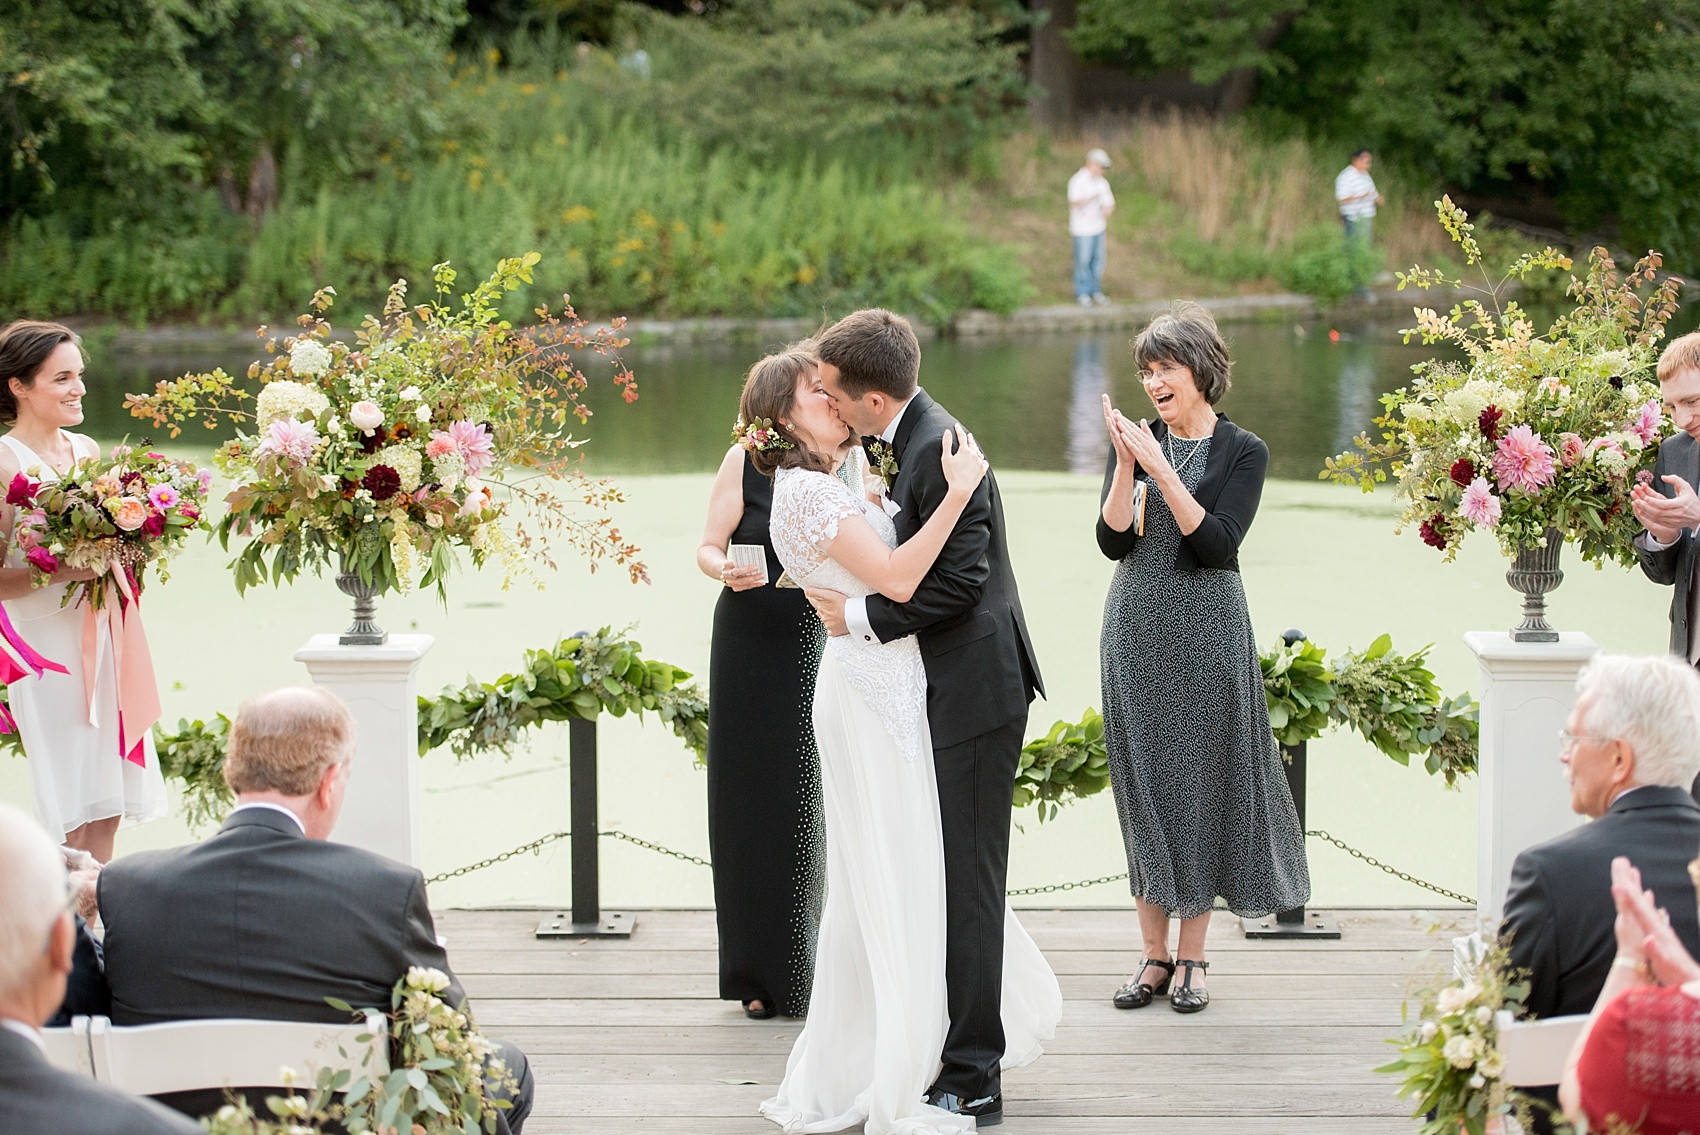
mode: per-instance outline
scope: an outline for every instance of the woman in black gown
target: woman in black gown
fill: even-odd
[[[812,980],[814,949],[824,890],[824,833],[818,763],[811,718],[813,683],[826,636],[801,590],[775,587],[782,570],[767,533],[773,481],[755,471],[742,446],[734,446],[723,460],[713,486],[704,538],[696,556],[701,571],[725,585],[715,611],[709,676],[708,823],[718,925],[721,999],[741,1001],[750,1017],[805,1016]],[[809,352],[795,347],[755,363],[751,375],[769,366],[802,371],[816,365]],[[766,552],[766,583],[757,568],[737,568],[728,557],[728,544],[760,545]]]

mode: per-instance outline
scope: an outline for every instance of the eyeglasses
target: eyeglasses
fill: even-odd
[[[1167,365],[1159,364],[1140,371],[1139,376],[1142,382],[1147,383],[1167,378],[1180,373],[1187,368],[1176,365]]]
[[[1570,732],[1562,729],[1558,734],[1561,748],[1561,753],[1568,754],[1573,751],[1578,742],[1585,740],[1598,741],[1605,741],[1610,739],[1593,735],[1579,734]]]

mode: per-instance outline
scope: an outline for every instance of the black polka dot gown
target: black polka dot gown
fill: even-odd
[[[1270,727],[1258,660],[1241,576],[1230,570],[1177,571],[1176,554],[1183,537],[1159,489],[1141,472],[1147,491],[1144,534],[1115,569],[1105,608],[1101,642],[1103,702],[1110,777],[1124,838],[1133,896],[1183,918],[1204,914],[1220,896],[1236,914],[1256,917],[1305,904],[1311,892],[1303,838]],[[1190,491],[1202,480],[1210,443],[1176,439],[1171,459]]]

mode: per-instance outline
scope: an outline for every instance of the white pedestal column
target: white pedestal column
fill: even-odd
[[[420,863],[417,715],[417,668],[435,640],[429,635],[391,635],[383,646],[340,646],[336,634],[315,635],[293,657],[305,664],[314,683],[333,691],[349,706],[357,721],[357,747],[343,809],[332,838],[417,867]]]
[[[1558,643],[1518,643],[1506,632],[1468,632],[1464,640],[1479,660],[1482,678],[1478,828],[1477,906],[1483,927],[1497,928],[1514,858],[1520,851],[1567,831],[1583,821],[1570,807],[1570,793],[1559,759],[1559,735],[1575,702],[1574,684],[1578,672],[1599,648],[1585,633],[1562,632]]]

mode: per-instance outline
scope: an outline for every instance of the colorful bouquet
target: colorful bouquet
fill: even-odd
[[[595,564],[604,555],[627,567],[635,581],[648,578],[643,564],[607,516],[581,520],[568,504],[568,495],[597,510],[623,499],[611,482],[586,479],[571,460],[579,442],[563,430],[569,414],[583,423],[591,414],[578,397],[587,383],[571,358],[579,350],[611,355],[624,344],[615,325],[588,334],[569,306],[559,318],[539,308],[539,325],[521,332],[497,317],[496,304],[531,278],[539,254],[507,259],[454,310],[446,304],[457,274],[445,264],[435,268],[437,302],[408,308],[405,280],[392,286],[382,320],[368,315],[352,345],[336,341],[322,316],[333,304],[334,290],[321,289],[295,337],[267,342],[274,361],[251,366],[248,377],[261,383],[251,414],[240,406],[249,395],[223,370],[160,383],[151,396],[130,395],[131,413],[173,429],[188,418],[235,420],[240,432],[215,458],[235,483],[218,535],[227,548],[232,535],[250,538],[232,565],[239,592],[268,578],[277,583],[328,565],[384,593],[435,584],[441,594],[460,548],[479,566],[495,555],[513,576],[529,554],[549,567],[548,538],[562,534]],[[628,402],[636,398],[635,380],[622,364],[614,376]],[[503,524],[514,505],[527,514],[509,530]]]
[[[107,459],[82,460],[58,481],[39,481],[26,469],[15,476],[6,491],[6,503],[18,509],[12,537],[35,572],[35,586],[43,586],[60,569],[84,569],[98,574],[67,589],[65,604],[85,596],[91,609],[99,610],[114,602],[114,590],[125,604],[142,591],[146,566],[157,561],[161,578],[167,577],[168,559],[180,549],[191,531],[202,526],[211,473],[157,452],[118,445]]]
[[[1495,310],[1474,299],[1454,306],[1446,316],[1423,308],[1405,338],[1450,343],[1462,352],[1463,360],[1420,363],[1412,386],[1384,396],[1380,443],[1360,435],[1355,450],[1330,459],[1322,477],[1370,490],[1391,472],[1406,503],[1401,524],[1416,527],[1423,541],[1451,560],[1467,533],[1491,529],[1506,554],[1546,546],[1548,529],[1575,545],[1584,561],[1634,563],[1633,538],[1641,528],[1628,506],[1633,485],[1646,480],[1666,425],[1654,372],[1659,341],[1676,306],[1677,280],[1655,285],[1660,258],[1652,251],[1624,278],[1605,249],[1593,250],[1586,280],[1573,278],[1568,292],[1576,303],[1542,336],[1516,301],[1498,302],[1503,287],[1538,270],[1569,269],[1572,261],[1551,249],[1519,258],[1501,281],[1481,290]],[[1441,222],[1475,267],[1482,256],[1464,211],[1445,198],[1437,203]],[[1400,287],[1463,286],[1437,272],[1416,268],[1400,275]]]

